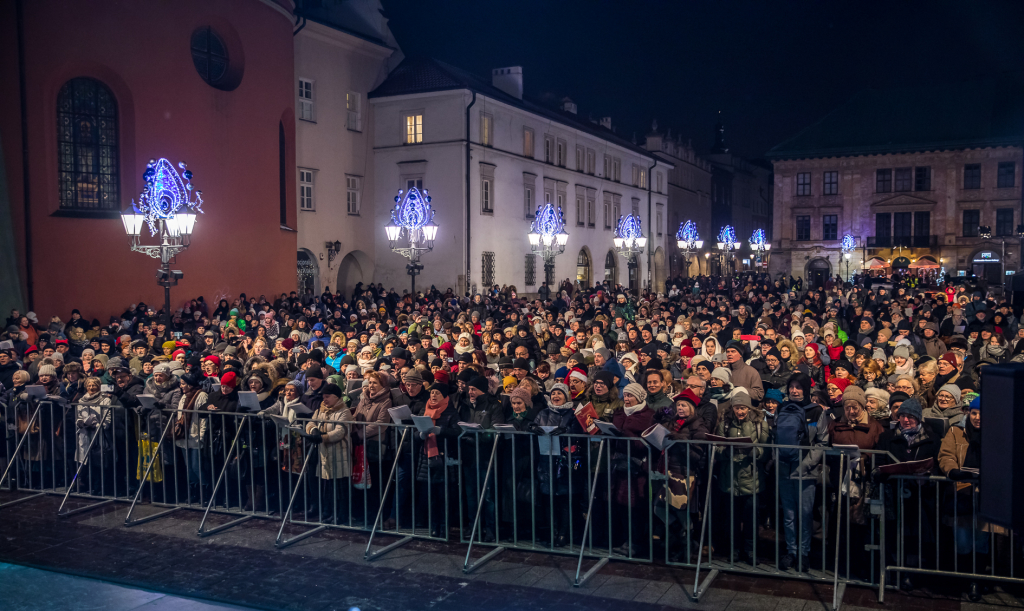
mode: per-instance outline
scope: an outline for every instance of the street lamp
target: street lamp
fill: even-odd
[[[642,254],[647,242],[647,238],[643,236],[641,218],[637,215],[631,214],[624,217],[620,216],[613,241],[614,246],[617,252],[628,260],[637,254]]]
[[[424,267],[419,261],[421,253],[432,251],[438,228],[433,220],[435,212],[430,205],[431,199],[427,190],[420,191],[417,187],[410,187],[406,193],[400,190],[395,198],[396,204],[391,214],[391,221],[385,228],[391,250],[396,253],[409,259],[406,272],[411,276],[411,294],[415,297],[415,278]]]
[[[538,208],[528,236],[532,251],[539,254],[544,260],[545,286],[549,285],[549,280],[554,278],[554,257],[563,253],[568,239],[561,207],[556,208],[549,202]]]
[[[846,263],[847,273],[847,281],[851,280],[849,265],[852,253],[856,248],[856,243],[855,238],[850,234],[848,233],[843,235],[841,242],[841,250]]]
[[[689,256],[699,251],[703,245],[703,241],[699,239],[699,236],[696,224],[691,220],[681,224],[676,236],[678,249],[682,252],[687,273],[687,278],[689,275]]]
[[[758,229],[753,232],[750,241],[751,250],[755,253],[757,266],[762,266],[762,260],[763,256],[770,251],[771,245],[766,239],[765,233],[763,229]]]
[[[727,262],[730,262],[730,269],[732,268],[731,261],[731,253],[742,246],[741,242],[737,242],[734,228],[730,225],[726,225],[721,230],[718,236],[717,248],[722,252],[722,271],[724,276],[724,269]]]
[[[130,208],[121,213],[122,224],[130,240],[131,250],[159,259],[161,264],[156,275],[159,285],[164,288],[164,309],[167,329],[171,327],[170,296],[170,287],[177,285],[183,274],[180,270],[170,270],[170,261],[188,248],[197,218],[196,212],[202,213],[202,192],[195,189],[191,183],[192,173],[183,161],[178,164],[181,173],[165,158],[149,161],[143,176],[145,186],[137,205],[133,200]],[[157,237],[158,245],[142,245],[142,224],[148,225],[151,237]]]

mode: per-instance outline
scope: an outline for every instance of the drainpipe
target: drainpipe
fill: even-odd
[[[465,123],[465,140],[466,144],[465,161],[466,219],[465,248],[465,278],[466,296],[470,297],[471,277],[470,275],[471,265],[471,176],[470,172],[471,164],[470,112],[476,101],[477,92],[472,92],[472,100],[466,108]]]
[[[25,54],[24,12],[24,0],[17,0],[16,5],[16,10],[19,80],[21,136],[22,141],[23,189],[23,199],[25,242],[25,259],[27,298],[27,310],[34,310],[34,284],[31,204],[29,158],[29,142],[28,129]]]
[[[647,177],[648,212],[649,228],[648,230],[650,238],[648,239],[647,274],[647,288],[653,291],[653,284],[652,263],[653,259],[654,243],[657,236],[655,223],[652,210],[652,199],[653,169],[658,165],[658,158],[655,156],[653,165],[648,168]]]

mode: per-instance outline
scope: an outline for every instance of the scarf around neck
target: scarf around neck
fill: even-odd
[[[449,405],[449,397],[444,397],[441,401],[435,401],[432,397],[427,403],[425,407],[424,415],[431,418],[435,426],[437,426],[437,421]],[[428,458],[436,457],[439,454],[436,435],[431,432],[426,439],[426,450]]]

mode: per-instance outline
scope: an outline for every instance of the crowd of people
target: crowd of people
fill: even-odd
[[[491,439],[496,430],[535,434],[513,436],[485,496],[480,528],[484,542],[514,536],[516,504],[535,504],[543,539],[558,547],[581,542],[590,475],[600,478],[593,510],[594,538],[625,555],[645,554],[654,539],[673,541],[672,558],[692,554],[710,490],[712,507],[729,507],[715,528],[730,528],[738,561],[753,562],[758,529],[777,527],[782,548],[779,569],[804,571],[825,566],[826,513],[841,489],[851,537],[867,537],[868,503],[885,489],[919,501],[913,524],[888,529],[935,551],[937,529],[954,544],[942,548],[942,565],[975,556],[982,565],[1011,553],[1006,530],[972,518],[981,443],[980,369],[993,363],[1024,362],[1024,331],[1010,303],[950,282],[933,292],[860,281],[804,290],[802,281],[751,273],[730,277],[672,278],[667,293],[631,295],[620,287],[564,284],[541,299],[521,299],[514,287],[496,287],[467,299],[435,288],[415,296],[360,284],[352,294],[246,296],[209,303],[201,297],[186,302],[169,321],[147,304],[133,304],[104,323],[73,310],[68,320],[11,312],[0,348],[0,406],[7,422],[6,461],[20,462],[15,485],[44,487],[63,484],[54,460],[80,465],[99,448],[128,448],[105,476],[82,480],[95,494],[108,494],[122,471],[132,492],[143,484],[145,461],[160,463],[161,479],[190,500],[207,500],[219,466],[208,448],[230,443],[238,425],[212,416],[248,412],[251,478],[236,501],[248,510],[268,510],[289,500],[271,480],[300,470],[304,452],[315,452],[309,485],[320,489],[301,506],[308,521],[372,521],[381,502],[385,529],[425,519],[433,537],[446,537],[460,514],[444,501],[464,497],[469,520],[475,515]],[[416,433],[397,462],[394,498],[383,499],[378,473],[387,476],[397,450],[390,408],[402,405],[433,420],[434,428]],[[880,467],[894,461],[922,461],[917,474],[946,476],[940,495],[888,476]],[[602,460],[583,436],[595,432],[575,411],[588,403],[614,430]],[[849,488],[841,485],[835,455],[823,450],[836,446],[860,448]],[[33,420],[34,388],[69,407]],[[565,440],[555,459],[539,458],[539,436]],[[643,440],[656,424],[675,442],[663,451]],[[846,570],[862,576],[869,570],[858,543]],[[464,494],[445,495],[457,481],[449,470],[462,468]],[[240,405],[239,390],[256,392],[258,407]],[[173,439],[158,457],[153,448],[169,428]],[[39,440],[17,452],[17,443],[28,433]],[[90,445],[98,430],[109,443]],[[358,516],[347,513],[354,506],[371,507]],[[460,436],[468,422],[480,432]]]

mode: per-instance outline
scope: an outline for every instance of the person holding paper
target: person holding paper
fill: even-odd
[[[624,388],[622,408],[614,413],[612,423],[626,437],[635,440],[615,439],[608,442],[611,457],[612,477],[611,492],[613,496],[613,545],[618,544],[616,552],[623,555],[632,556],[644,553],[647,532],[649,525],[647,511],[636,509],[646,507],[649,460],[648,446],[640,441],[641,435],[654,424],[655,413],[647,404],[648,394],[639,384],[631,383]],[[660,372],[648,371],[649,376],[660,378]],[[632,520],[628,520],[631,512]]]
[[[445,508],[446,458],[449,453],[449,447],[454,452],[456,440],[460,432],[458,425],[459,413],[450,403],[449,388],[444,384],[433,384],[429,390],[429,397],[424,407],[423,414],[434,422],[433,430],[417,434],[423,442],[415,447],[419,449],[415,468],[417,493],[416,515],[420,516],[429,513],[429,524],[431,536],[436,538],[447,537],[448,529]]]
[[[319,463],[316,473],[321,482],[320,491],[320,522],[339,525],[348,522],[349,484],[347,480],[352,474],[350,428],[348,423],[352,421],[352,414],[343,398],[344,392],[335,384],[326,384],[323,389],[321,402],[306,426],[306,432],[311,435],[314,443],[318,444]]]
[[[768,443],[769,427],[763,419],[763,412],[753,406],[750,396],[740,388],[731,396],[731,405],[724,410],[716,432],[718,436],[732,438],[750,438],[755,445],[751,447],[720,446],[715,449],[721,456],[718,475],[720,491],[728,496],[721,500],[726,503],[731,502],[733,515],[732,532],[744,550],[739,555],[740,562],[750,562],[753,551],[753,539],[756,535],[757,527],[754,521],[755,494],[762,492],[764,485],[764,476],[761,472],[763,462],[767,457],[764,450],[756,445]],[[719,505],[717,511],[727,511],[728,505]]]
[[[210,501],[212,469],[207,448],[210,439],[209,418],[201,414],[208,408],[209,396],[201,388],[201,379],[194,372],[181,376],[179,386],[181,394],[175,413],[171,415],[168,425],[173,428],[169,434],[173,439],[174,446],[181,450],[181,464],[185,465],[187,475],[189,502],[200,503]]]
[[[569,542],[569,514],[576,509],[571,507],[568,499],[570,462],[578,459],[579,446],[573,446],[574,439],[558,435],[585,433],[575,416],[569,388],[562,381],[554,384],[548,398],[548,406],[538,413],[531,428],[536,434],[548,436],[559,451],[558,456],[552,457],[538,455],[535,460],[538,479],[537,492],[546,499],[537,507],[545,516],[549,515],[549,506],[553,504],[554,518],[553,531],[554,545],[561,548]],[[579,492],[586,489],[586,469],[573,474],[573,503],[579,503],[582,496]],[[541,427],[555,427],[547,432]]]
[[[489,434],[476,432],[462,436],[461,458],[463,473],[463,484],[466,489],[470,514],[475,514],[480,495],[481,484],[484,480],[493,436]],[[485,378],[478,376],[467,382],[466,393],[462,396],[459,406],[459,415],[462,422],[477,424],[484,430],[493,430],[495,424],[505,424],[504,411],[500,401],[488,392],[488,383]],[[484,543],[495,541],[494,490],[494,474],[488,483],[481,513]]]
[[[380,464],[388,447],[388,440],[386,436],[386,429],[378,426],[390,420],[389,409],[393,406],[388,377],[385,373],[370,370],[365,377],[365,384],[352,417],[357,422],[352,431],[353,445],[363,445],[368,467],[374,479],[371,488],[367,491],[369,511],[373,514],[378,507],[381,485],[377,483],[383,478],[379,475],[384,472]],[[386,508],[385,518],[388,517]]]

